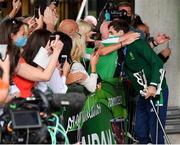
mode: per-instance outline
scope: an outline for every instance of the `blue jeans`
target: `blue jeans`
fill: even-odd
[[[156,142],[156,124],[157,118],[151,104],[149,99],[145,100],[144,97],[140,96],[138,99],[136,107],[136,112],[135,131],[135,135],[140,144],[144,144],[151,143],[155,144]],[[168,100],[168,96],[169,92],[168,93],[168,88],[162,90],[163,100],[163,106],[160,106],[159,109],[159,116],[162,123],[163,127],[165,127],[166,117]],[[158,139],[158,144],[164,144],[164,134],[159,124],[158,127],[158,134],[159,132]]]

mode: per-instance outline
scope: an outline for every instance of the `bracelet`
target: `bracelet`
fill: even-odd
[[[8,89],[9,88],[9,84],[2,81],[2,79],[0,79],[0,89]]]
[[[122,42],[119,43],[121,44],[120,48],[124,47],[123,46]]]

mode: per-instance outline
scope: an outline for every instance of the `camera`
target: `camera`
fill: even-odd
[[[115,10],[110,12],[111,18],[111,20],[116,19],[116,18],[126,20],[127,16],[127,11],[125,10],[118,10],[120,11]]]
[[[16,98],[9,104],[0,109],[0,115],[1,119],[0,128],[0,143],[5,144],[52,144],[55,139],[57,144],[66,144],[65,137],[66,132],[65,131],[64,118],[65,117],[63,113],[65,108],[79,112],[83,107],[85,101],[87,97],[81,92],[71,92],[64,94],[54,94],[50,91],[44,93],[37,89],[33,91],[33,96],[26,98]],[[56,137],[52,139],[51,135]]]
[[[1,60],[5,60],[6,56],[7,50],[8,45],[6,44],[0,44],[0,58]]]
[[[56,122],[57,121],[49,121],[50,119],[53,120],[54,118],[52,114],[54,112],[58,110],[57,108],[55,109],[51,102],[53,99],[52,93],[50,92],[46,93],[46,94],[38,90],[34,90],[34,96],[25,99],[17,98],[11,102],[12,103],[4,107],[1,116],[1,122],[0,127],[1,131],[0,136],[0,142],[4,144],[30,144],[35,144],[33,143],[40,144],[44,144],[51,143],[51,137],[49,136],[48,129],[49,126],[55,126]],[[60,132],[58,132],[57,135],[57,143],[61,144],[64,142],[64,138],[62,136]],[[62,123],[61,118],[59,118],[59,123]]]
[[[105,16],[106,18],[106,13],[108,13],[110,18],[108,18],[110,22],[111,21],[114,19],[121,19],[126,20],[127,18],[127,11],[125,10],[118,10],[116,3],[112,0],[109,0],[106,5],[105,8]]]
[[[0,142],[4,144],[10,144],[15,143],[19,144],[32,143],[46,143],[47,139],[46,140],[48,133],[47,127],[46,118],[42,118],[39,113],[45,112],[46,109],[43,107],[44,105],[43,101],[39,98],[34,99],[34,101],[30,100],[22,99],[19,98],[14,100],[11,104],[7,105],[3,108],[3,114],[1,114],[1,120],[2,124],[0,125],[1,131],[0,138]],[[28,138],[27,140],[27,136],[28,134]]]
[[[50,35],[50,36],[49,40],[50,38],[50,43],[56,39],[56,36],[54,35]]]
[[[63,68],[64,64],[65,63],[67,59],[67,55],[61,55],[60,64],[61,64],[61,68]]]

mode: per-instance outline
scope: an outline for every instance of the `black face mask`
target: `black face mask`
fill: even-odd
[[[150,34],[148,33],[144,33],[145,37],[145,40],[148,41],[151,39],[150,36]]]
[[[132,17],[131,16],[127,16],[126,19],[127,23],[131,25],[132,21]]]

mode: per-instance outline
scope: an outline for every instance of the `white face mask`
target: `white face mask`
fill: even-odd
[[[110,38],[114,38],[119,37],[121,36],[115,36],[110,34],[109,37]]]
[[[115,36],[110,34],[109,37],[109,38],[113,38]]]

